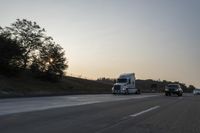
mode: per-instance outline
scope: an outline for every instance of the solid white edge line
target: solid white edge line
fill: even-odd
[[[152,107],[148,109],[135,114],[129,115],[132,117],[136,117],[145,113],[149,112],[158,108],[160,108],[160,106],[154,106],[156,107]]]

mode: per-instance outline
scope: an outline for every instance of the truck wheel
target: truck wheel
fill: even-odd
[[[178,96],[182,96],[182,93],[179,93]]]
[[[138,89],[137,94],[141,94],[141,91],[139,90]]]
[[[127,89],[125,94],[128,95],[129,93],[128,89]]]

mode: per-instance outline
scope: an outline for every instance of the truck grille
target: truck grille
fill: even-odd
[[[114,88],[114,90],[120,90],[121,86],[119,85],[115,85]]]
[[[171,92],[173,92],[177,89],[171,88],[169,88],[170,93]]]

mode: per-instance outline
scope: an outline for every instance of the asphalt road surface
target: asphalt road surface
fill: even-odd
[[[182,97],[173,96],[171,97],[167,97],[161,94],[143,94],[141,95],[115,96],[111,95],[88,95],[55,97],[37,98],[8,99],[0,100],[0,133],[200,133],[200,96],[194,96],[191,94],[186,94]]]

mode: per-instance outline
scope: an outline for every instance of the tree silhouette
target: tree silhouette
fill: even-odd
[[[44,40],[46,40],[43,38],[46,38],[45,33],[45,29],[40,28],[40,27],[36,22],[32,22],[25,19],[21,20],[19,19],[18,18],[16,22],[11,24],[11,27],[6,27],[3,29],[2,29],[0,33],[5,36],[10,38],[13,39],[17,40],[17,41],[21,46],[24,50],[23,55],[23,67],[24,69],[28,68],[28,64],[32,63],[31,62],[31,59],[36,50],[41,48],[39,47],[41,47]]]
[[[192,90],[196,89],[196,87],[192,85],[189,85],[188,89]]]
[[[35,56],[33,62],[31,66],[31,70],[37,73],[43,74],[44,77],[48,79],[57,79],[62,77],[64,73],[64,70],[69,66],[66,63],[66,58],[64,56],[65,54],[62,48],[60,45],[52,43],[51,43],[42,48],[40,52],[40,56]]]
[[[16,46],[12,45],[13,48],[19,46],[22,52],[20,60],[17,60],[21,66],[24,70],[31,69],[31,71],[35,73],[38,76],[42,75],[48,78],[50,77],[55,78],[62,77],[64,73],[64,70],[68,67],[64,51],[60,45],[54,42],[52,37],[46,35],[46,33],[45,29],[40,27],[36,22],[29,21],[25,19],[22,20],[18,19],[15,23],[11,24],[11,27],[0,28],[0,34],[2,37],[10,39],[10,41],[14,40],[18,44],[14,45]]]
[[[16,41],[10,39],[5,37],[6,36],[0,35],[0,74],[2,74],[8,76],[9,76],[17,74],[17,71],[21,68],[22,64],[22,58],[23,50]]]

